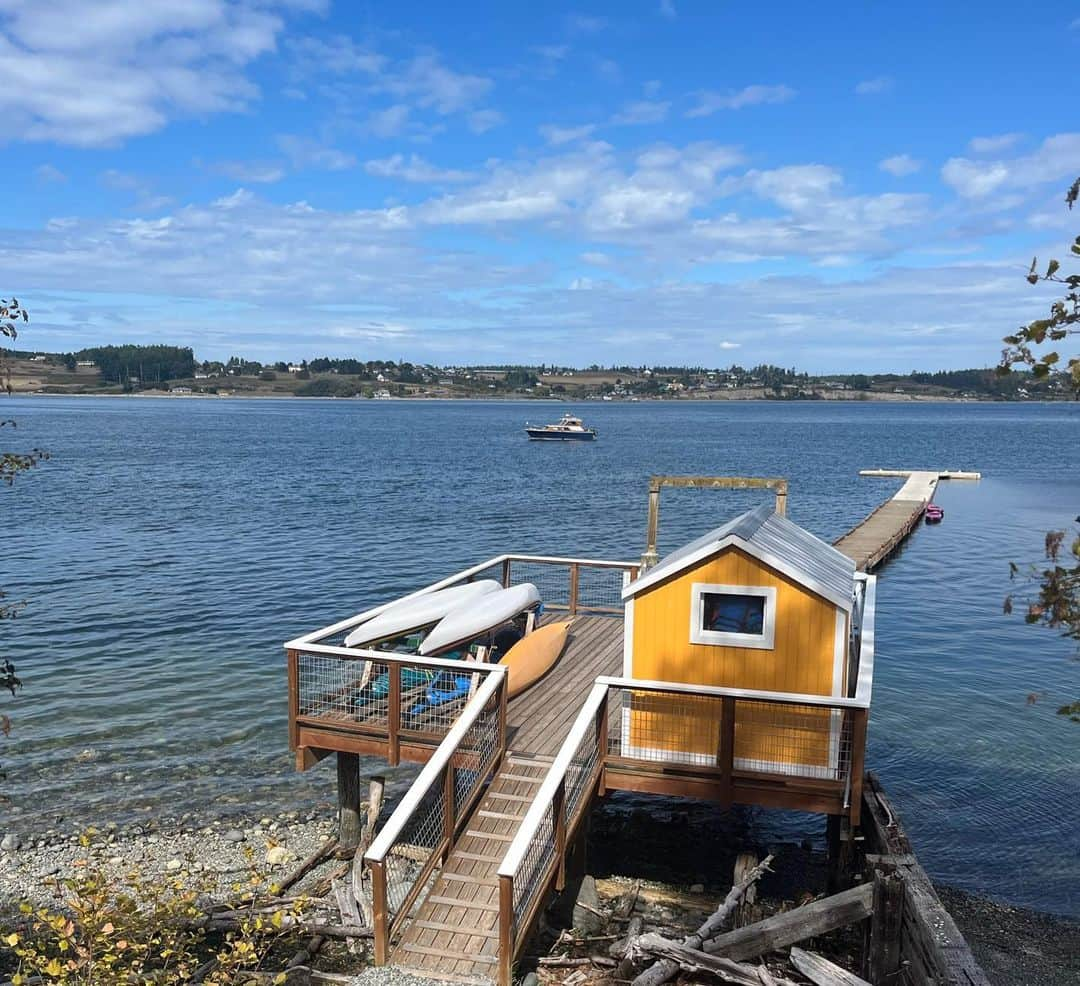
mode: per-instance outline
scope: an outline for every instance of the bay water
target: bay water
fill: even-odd
[[[296,775],[287,746],[284,641],[505,551],[636,560],[644,548],[647,481],[652,473],[781,476],[790,480],[789,517],[825,539],[835,539],[895,491],[901,481],[858,477],[860,467],[979,469],[982,481],[943,483],[936,498],[946,511],[943,525],[923,528],[880,570],[876,673],[867,758],[895,802],[932,877],[964,889],[1066,914],[1080,915],[1080,726],[1053,714],[1057,706],[1080,697],[1080,668],[1073,643],[1002,613],[1011,562],[1039,561],[1046,530],[1069,528],[1080,510],[1080,406],[1072,404],[661,402],[556,406],[544,403],[27,397],[7,400],[3,415],[18,420],[5,448],[47,448],[51,460],[0,492],[4,538],[0,551],[0,587],[29,603],[17,620],[0,623],[0,655],[14,659],[26,687],[13,699],[0,695],[0,711],[12,718],[12,736],[1,744],[0,827],[23,833],[147,817],[258,815],[328,806],[334,800],[331,764]],[[670,550],[759,501],[762,494],[664,490],[659,549]],[[591,444],[528,443],[522,426],[557,418],[564,409],[579,412],[601,435]],[[821,836],[820,818],[767,812],[761,823],[777,837]],[[392,791],[401,792],[417,768],[392,770]]]

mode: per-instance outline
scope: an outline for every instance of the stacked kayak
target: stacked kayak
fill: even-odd
[[[537,588],[529,582],[506,588],[493,580],[482,580],[413,597],[392,605],[355,628],[345,640],[346,646],[357,647],[374,646],[394,651],[462,661],[468,657],[470,645],[530,610],[540,609],[541,601]],[[471,673],[432,670],[403,666],[401,672],[401,689],[406,692],[426,687],[424,698],[408,711],[414,717],[468,696],[472,678]],[[389,672],[384,672],[371,680],[370,660],[360,681],[360,705],[384,699],[389,695]],[[530,638],[533,634],[512,647],[510,653]]]

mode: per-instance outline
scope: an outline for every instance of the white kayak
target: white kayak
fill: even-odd
[[[523,612],[539,605],[541,600],[536,586],[530,583],[522,583],[487,595],[458,607],[442,619],[420,644],[419,655],[431,655],[473,639],[499,626]]]
[[[390,605],[387,609],[362,624],[345,638],[345,646],[354,647],[396,637],[436,623],[458,608],[471,604],[484,596],[501,591],[502,587],[497,580],[486,579],[425,593]]]

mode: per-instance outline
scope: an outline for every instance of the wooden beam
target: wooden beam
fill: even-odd
[[[360,807],[361,797],[358,755],[339,751],[337,757],[338,841],[343,849],[355,849],[359,844],[361,832]]]
[[[704,952],[668,940],[656,933],[649,933],[637,938],[635,944],[638,950],[668,960],[684,971],[693,974],[710,974],[737,986],[761,986],[762,982],[758,968]],[[772,977],[771,981],[781,986],[796,986],[790,979]]]
[[[299,730],[297,722],[297,717],[299,713],[298,651],[291,649],[287,651],[288,699],[288,721],[289,749],[296,752],[299,745]]]
[[[791,962],[799,972],[817,986],[871,986],[865,980],[818,955],[793,946],[790,951]]]
[[[904,898],[904,884],[901,875],[876,873],[873,882],[873,911],[871,919],[869,962],[870,981],[876,986],[892,986],[900,970],[901,932]]]
[[[791,911],[781,913],[760,922],[724,934],[705,942],[704,948],[707,952],[738,960],[746,960],[866,919],[873,911],[873,884],[865,884],[826,898],[817,900]]]

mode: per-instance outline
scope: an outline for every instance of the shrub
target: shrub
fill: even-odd
[[[22,922],[18,928],[0,934],[0,941],[14,955],[16,971],[10,977],[15,985],[40,981],[48,986],[100,986],[105,983],[171,986],[189,982],[199,968],[204,970],[201,981],[212,986],[232,986],[259,969],[276,946],[298,934],[294,926],[306,908],[303,898],[284,903],[279,911],[254,906],[254,892],[264,881],[253,866],[247,883],[233,888],[250,894],[247,905],[230,912],[236,916],[228,930],[214,930],[203,905],[211,887],[208,878],[201,883],[144,874],[134,868],[118,882],[96,867],[60,884],[67,892],[62,906],[52,909],[21,903]],[[285,983],[284,972],[273,981]],[[82,837],[83,845],[89,845],[89,836]]]

